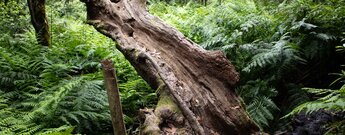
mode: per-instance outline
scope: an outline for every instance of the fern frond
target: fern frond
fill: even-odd
[[[41,132],[38,134],[45,135],[63,135],[72,134],[73,131],[75,127],[73,126],[64,125],[62,126],[61,126],[57,128],[51,128],[45,129]]]
[[[308,114],[317,111],[321,109],[327,110],[338,111],[343,111],[345,108],[345,99],[343,95],[344,93],[344,89],[337,90],[321,89],[310,88],[306,88],[307,91],[317,95],[321,95],[328,94],[314,101],[307,102],[300,105],[294,109],[288,114],[285,116],[283,117],[285,118],[295,114],[297,114],[303,111],[304,112]],[[345,88],[343,84],[343,87],[341,88]]]
[[[271,99],[271,98],[276,96],[278,94],[277,93],[275,89],[270,87],[268,82],[263,80],[253,80],[249,81],[244,85],[235,90],[244,100],[247,106],[246,110],[256,123],[262,127],[266,127],[269,125],[269,121],[274,119],[274,117],[273,112],[279,110],[279,109],[276,105]]]

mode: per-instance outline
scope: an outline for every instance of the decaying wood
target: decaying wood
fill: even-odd
[[[36,32],[36,35],[38,43],[44,46],[50,46],[51,42],[51,39],[49,31],[48,20],[46,15],[45,6],[45,0],[27,0],[31,18],[32,25],[33,25]]]
[[[243,107],[239,98],[234,91],[234,86],[239,79],[239,75],[221,51],[207,51],[201,48],[196,44],[188,39],[182,34],[159,19],[151,15],[147,10],[145,0],[83,0],[87,7],[88,21],[91,24],[100,32],[118,42],[117,47],[131,63],[142,77],[149,83],[152,88],[157,89],[158,94],[164,93],[173,100],[185,120],[180,120],[182,125],[190,129],[183,133],[204,135],[217,134],[223,135],[232,134],[254,134],[260,131],[258,127],[248,116]],[[156,109],[154,112],[160,120],[157,124],[161,131],[157,133],[155,129],[154,132],[148,134],[164,134],[162,125],[164,112],[169,111],[168,115],[175,115],[171,109]],[[178,128],[177,116],[173,116],[175,120],[173,125]]]
[[[190,126],[188,122],[186,122],[184,117],[177,106],[166,91],[162,90],[161,89],[160,95],[160,99],[155,109],[156,110],[144,108],[146,109],[141,109],[139,114],[142,119],[144,119],[142,123],[143,123],[141,134],[148,135],[169,134],[173,135],[176,134],[181,135],[179,134],[188,135],[193,134],[193,131],[190,130]]]
[[[109,60],[104,60],[100,63],[102,63],[103,72],[104,76],[104,82],[106,87],[108,98],[109,106],[111,114],[112,122],[114,133],[116,135],[126,135],[126,131],[123,118],[123,114],[122,109],[120,97],[115,71],[115,69],[111,61]]]

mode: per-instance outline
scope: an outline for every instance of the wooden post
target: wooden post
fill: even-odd
[[[103,68],[104,80],[105,85],[106,87],[108,98],[109,106],[111,114],[112,122],[114,133],[116,135],[126,135],[126,131],[123,118],[122,108],[121,104],[119,91],[118,89],[116,76],[115,72],[115,68],[113,66],[112,62],[109,60],[103,60],[101,63]]]

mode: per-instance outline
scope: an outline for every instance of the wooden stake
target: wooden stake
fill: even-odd
[[[103,60],[101,63],[103,68],[104,80],[107,92],[109,105],[112,119],[112,123],[114,132],[115,135],[126,135],[126,131],[123,118],[122,108],[121,104],[119,91],[116,78],[115,69],[113,66],[112,62],[109,60]]]

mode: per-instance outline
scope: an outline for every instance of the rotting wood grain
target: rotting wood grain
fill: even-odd
[[[89,0],[84,2],[86,3],[89,23],[95,26],[98,31],[118,42],[117,47],[125,56],[135,68],[142,77],[149,83],[152,88],[156,89],[161,85],[165,85],[167,94],[168,92],[176,103],[189,124],[193,134],[205,135],[214,134],[239,134],[244,135],[257,133],[259,130],[258,126],[251,120],[245,110],[241,105],[240,99],[235,93],[234,88],[239,79],[239,75],[235,70],[234,66],[227,60],[221,51],[208,51],[201,48],[178,31],[157,18],[148,13],[145,0],[122,0],[116,3],[106,0]]]

